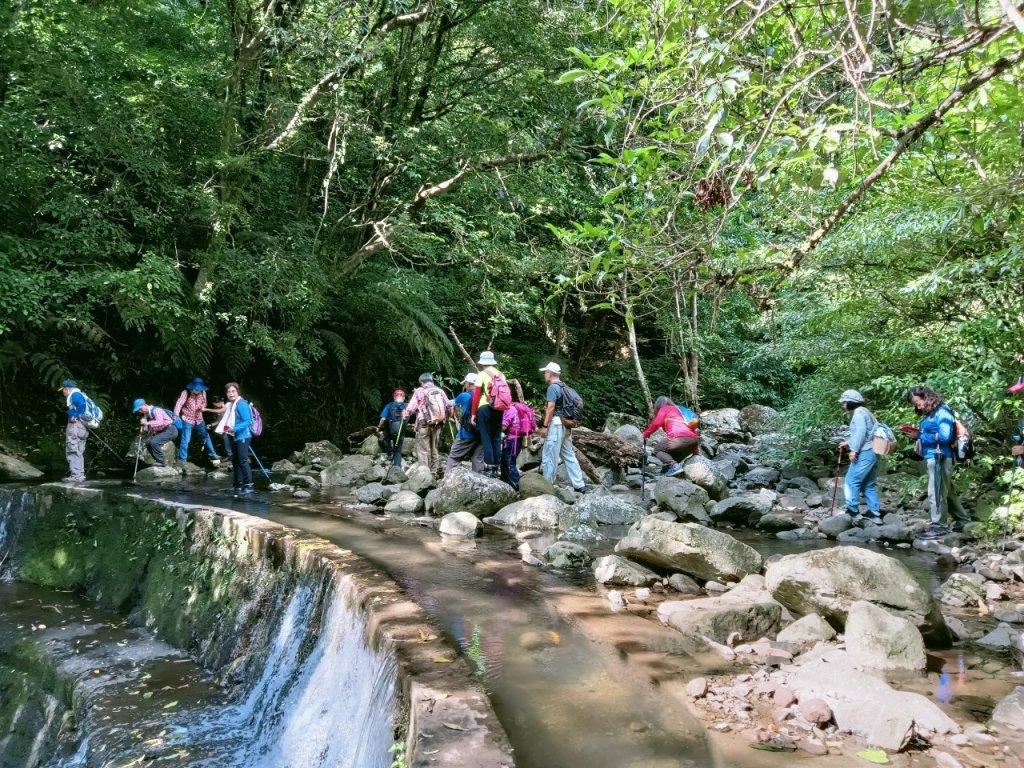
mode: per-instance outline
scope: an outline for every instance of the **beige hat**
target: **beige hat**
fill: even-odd
[[[550,372],[556,375],[560,376],[561,372],[561,366],[554,362],[549,362],[546,366],[540,369],[541,372]]]

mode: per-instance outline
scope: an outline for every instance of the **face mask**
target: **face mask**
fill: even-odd
[[[405,398],[403,397],[398,397],[400,398],[395,398],[395,402],[401,404],[405,402]]]

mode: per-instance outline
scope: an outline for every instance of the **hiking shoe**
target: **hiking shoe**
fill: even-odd
[[[945,525],[939,524],[933,524],[917,535],[916,538],[921,539],[940,539],[949,534],[949,530]]]
[[[874,525],[879,526],[883,524],[883,521],[881,516],[870,514],[865,514],[860,517],[858,523],[865,525]]]
[[[666,470],[665,475],[669,477],[677,476],[683,472],[684,468],[682,464],[677,463],[672,465]]]
[[[246,496],[254,494],[254,488],[250,487],[245,487],[237,491],[237,495],[242,496]]]
[[[219,467],[221,463],[221,459],[218,457],[211,457],[210,462],[211,460],[211,464],[215,467]]]
[[[80,484],[86,481],[86,477],[76,477],[68,476],[61,480],[62,483],[75,484]]]

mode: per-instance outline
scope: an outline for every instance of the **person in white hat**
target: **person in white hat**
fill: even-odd
[[[451,401],[451,405],[459,411],[460,417],[460,426],[447,458],[445,468],[446,473],[465,460],[470,458],[473,471],[483,474],[485,470],[484,455],[478,428],[471,423],[471,405],[477,379],[477,373],[471,372],[464,377],[463,384],[463,391]]]
[[[479,428],[484,455],[485,474],[494,478],[498,475],[501,459],[501,445],[502,413],[491,409],[490,393],[493,380],[497,377],[505,378],[496,366],[496,360],[492,351],[488,350],[481,353],[478,364],[482,367],[476,378],[471,410],[471,424]]]
[[[872,439],[876,421],[875,417],[865,404],[863,396],[857,390],[849,389],[840,394],[839,402],[850,417],[850,439],[840,442],[840,448],[848,448],[850,464],[844,483],[844,494],[847,514],[852,518],[859,517],[860,495],[864,496],[868,509],[864,519],[869,522],[881,524],[880,501],[876,485],[876,479],[879,458],[872,448]]]
[[[567,408],[566,385],[561,382],[561,368],[556,362],[550,362],[540,369],[548,386],[546,396],[546,408],[541,429],[537,433],[545,438],[542,450],[542,473],[549,481],[554,482],[560,457],[563,462],[572,485],[577,492],[585,492],[587,488],[581,467],[576,457],[571,437],[571,426],[564,423]]]

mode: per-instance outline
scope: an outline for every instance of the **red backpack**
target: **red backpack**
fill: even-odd
[[[488,393],[492,409],[496,411],[503,412],[510,408],[512,404],[511,390],[507,382],[500,373],[495,372],[492,376],[490,388]]]
[[[519,436],[525,437],[533,433],[537,428],[537,420],[535,412],[527,403],[516,402],[512,404],[516,411],[519,419]]]

